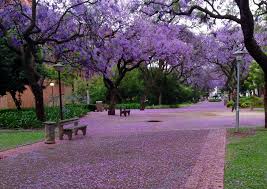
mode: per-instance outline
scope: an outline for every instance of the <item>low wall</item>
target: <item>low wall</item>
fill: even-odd
[[[59,103],[59,88],[57,83],[55,81],[55,86],[53,87],[48,84],[47,82],[43,85],[46,86],[44,90],[43,89],[44,98],[44,102],[45,106],[52,106],[53,104],[53,99],[54,101],[54,105],[58,105]],[[30,108],[35,107],[35,103],[34,96],[29,86],[26,86],[26,90],[21,94],[22,106],[22,108]],[[0,109],[15,109],[16,107],[10,94],[8,94],[4,96],[0,96]],[[62,85],[62,92],[63,98],[72,95],[72,89],[70,86],[64,85],[64,82]]]

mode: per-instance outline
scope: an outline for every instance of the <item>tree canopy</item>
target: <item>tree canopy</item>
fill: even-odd
[[[166,1],[158,0],[148,0],[144,1],[138,0],[125,1],[77,0],[64,1],[60,0],[53,1],[43,0],[22,1],[13,0],[11,1],[0,1],[0,35],[6,49],[15,54],[21,62],[21,68],[35,96],[38,118],[44,120],[44,108],[42,92],[43,88],[44,74],[40,74],[40,68],[44,64],[53,64],[57,62],[61,62],[75,69],[80,69],[86,73],[94,73],[102,76],[107,90],[107,95],[111,104],[110,109],[114,108],[118,97],[122,95],[119,89],[126,87],[122,82],[128,73],[138,68],[147,72],[152,72],[156,70],[158,78],[172,78],[183,84],[206,91],[216,86],[224,87],[228,90],[232,90],[235,84],[235,58],[232,53],[241,48],[246,47],[250,55],[245,56],[242,68],[242,81],[246,80],[249,67],[253,57],[265,73],[267,73],[267,57],[263,50],[267,43],[266,36],[266,5],[265,1],[234,0],[230,1],[202,0],[170,0]],[[158,85],[159,96],[161,90]],[[154,76],[152,79],[157,80]]]

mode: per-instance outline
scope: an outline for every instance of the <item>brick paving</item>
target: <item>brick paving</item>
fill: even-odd
[[[86,137],[80,136],[76,137],[71,141],[65,140],[55,145],[37,145],[0,153],[4,158],[0,160],[0,189],[17,188],[95,188],[103,189],[120,188],[149,188],[153,189],[158,188],[193,188],[199,189],[210,188],[223,188],[223,177],[225,146],[225,128],[234,122],[234,115],[218,103],[201,103],[188,108],[159,110],[148,110],[141,112],[133,109],[131,117],[108,116],[104,113],[91,113],[80,121],[88,124],[88,133]],[[248,112],[244,112],[248,116],[243,123],[259,124],[264,120],[261,112],[252,115]],[[157,120],[162,122],[149,124],[148,120]],[[254,117],[253,121],[246,121],[249,116]]]

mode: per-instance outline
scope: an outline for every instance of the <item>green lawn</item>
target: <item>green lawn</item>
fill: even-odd
[[[29,144],[40,141],[43,139],[44,139],[44,132],[42,131],[0,131],[0,151],[1,151],[12,148],[22,145]]]
[[[232,134],[228,137],[227,153],[226,157],[225,178],[225,189],[234,189],[238,188],[247,189],[263,189],[267,188],[267,130],[262,129],[258,129],[254,131],[250,129],[242,129],[241,134],[237,135],[233,135],[233,130],[228,131]]]

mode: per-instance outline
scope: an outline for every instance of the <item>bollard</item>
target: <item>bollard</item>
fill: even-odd
[[[55,144],[55,129],[57,125],[56,122],[44,122],[45,128],[45,144]]]

